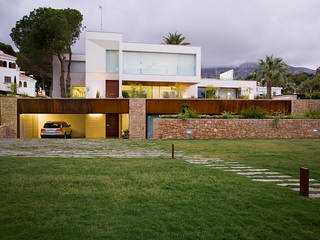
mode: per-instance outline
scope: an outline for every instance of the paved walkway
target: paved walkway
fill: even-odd
[[[200,164],[212,168],[221,170],[227,172],[231,172],[235,174],[247,177],[252,181],[259,182],[270,182],[275,184],[281,187],[287,187],[294,191],[299,191],[300,181],[299,179],[295,179],[291,176],[282,174],[279,172],[271,171],[266,168],[254,168],[250,166],[247,166],[238,162],[227,162],[223,160],[219,159],[205,159],[197,155],[198,156],[187,157],[186,161],[192,164]],[[318,182],[314,179],[309,179],[310,183],[309,192],[309,198],[320,198],[320,182]]]
[[[122,140],[108,139],[0,139],[0,143],[1,147],[0,152],[0,156],[13,156],[36,157],[50,157],[73,158],[144,158],[163,157],[167,158],[171,157],[171,153],[163,151],[153,142],[146,142],[142,144],[138,142]],[[181,156],[181,154],[177,152],[177,157]]]

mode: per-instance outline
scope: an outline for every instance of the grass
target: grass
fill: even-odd
[[[186,155],[201,155],[205,157],[218,157],[225,160],[235,161],[259,168],[268,168],[279,171],[285,174],[289,174],[298,178],[300,167],[306,167],[310,169],[311,177],[320,180],[320,139],[252,139],[222,140],[198,140],[186,141],[182,140],[170,141],[175,144],[176,151],[181,151]],[[163,143],[162,148],[167,148],[166,143]]]
[[[111,158],[88,159],[84,158],[8,157],[0,157],[0,239],[7,239],[320,239],[320,199],[310,199],[299,196],[297,192],[268,183],[251,182],[248,178],[199,165],[190,164],[182,160],[173,160],[166,158],[135,158],[129,159]],[[175,143],[176,150],[186,155],[200,154],[206,157],[219,157],[225,160],[233,160],[259,167],[267,167],[288,174],[297,175],[300,165],[310,167],[312,177],[320,180],[320,141],[316,139],[302,140],[233,140],[125,141],[117,141],[121,144],[147,149],[156,144],[161,150],[170,151],[171,143]],[[115,140],[114,147],[118,144]]]

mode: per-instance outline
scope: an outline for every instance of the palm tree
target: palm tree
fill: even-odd
[[[311,77],[301,83],[299,87],[300,89],[300,90],[308,92],[310,95],[310,99],[312,96],[313,91],[318,89],[320,88],[320,84],[319,79],[320,81],[320,75],[316,75],[316,76]]]
[[[288,70],[287,66],[281,58],[275,58],[272,56],[266,56],[265,60],[260,59],[259,62],[259,68],[256,70],[257,74],[257,80],[259,80],[263,79],[266,81],[267,85],[267,97],[271,99],[272,98],[271,94],[272,82],[276,80],[281,81],[285,78],[288,72]]]
[[[184,42],[185,38],[183,35],[176,32],[174,33],[169,32],[169,33],[167,36],[163,36],[163,40],[164,44],[182,45],[190,45],[190,43],[186,42]]]

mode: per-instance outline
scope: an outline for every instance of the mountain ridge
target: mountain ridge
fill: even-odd
[[[202,67],[201,72],[201,77],[204,78],[218,78],[221,73],[234,69],[234,79],[238,79],[239,78],[244,79],[251,73],[260,66],[256,63],[252,62],[246,62],[236,66],[224,66],[218,67],[220,66],[208,67]],[[297,74],[305,72],[306,73],[311,74],[315,74],[316,70],[314,70],[304,67],[296,67],[288,65],[288,68],[291,74]]]

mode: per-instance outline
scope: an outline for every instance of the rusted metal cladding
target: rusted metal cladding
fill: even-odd
[[[199,113],[206,114],[219,114],[225,111],[234,113],[239,114],[244,110],[248,109],[252,107],[259,107],[263,109],[269,113],[278,113],[287,114],[291,113],[291,100],[198,100],[188,99],[190,100],[180,99],[147,99],[147,103],[146,106],[147,110],[147,114],[173,114],[181,112],[182,104],[188,104],[191,109]]]
[[[129,113],[129,99],[18,99],[18,114],[29,113],[33,113],[62,114],[77,114],[100,113]]]

